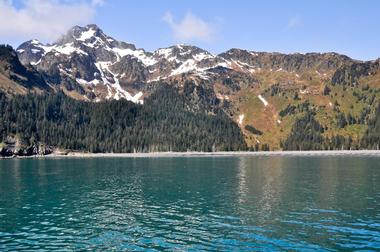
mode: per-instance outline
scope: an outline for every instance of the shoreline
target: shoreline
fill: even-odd
[[[244,156],[312,156],[310,157],[317,156],[371,156],[380,157],[380,150],[334,150],[330,151],[267,151],[249,152],[245,151],[217,152],[161,152],[139,153],[96,153],[74,152],[69,152],[64,154],[58,153],[54,153],[47,155],[17,156],[7,157],[0,157],[0,159],[5,159],[44,158],[143,158],[166,157],[213,157]]]

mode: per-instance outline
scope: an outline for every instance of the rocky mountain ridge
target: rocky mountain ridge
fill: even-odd
[[[183,98],[186,112],[213,115],[218,111],[222,111],[240,127],[248,146],[266,150],[287,148],[304,148],[293,141],[284,141],[290,136],[298,136],[290,132],[300,130],[293,127],[301,117],[304,121],[298,125],[315,125],[319,130],[319,138],[326,142],[312,145],[327,148],[344,142],[344,146],[359,146],[359,141],[365,133],[374,114],[374,109],[380,101],[380,60],[370,61],[359,61],[337,53],[296,53],[292,54],[257,52],[234,48],[218,55],[214,55],[198,47],[187,45],[176,45],[150,52],[138,48],[133,44],[119,41],[107,35],[94,24],[83,27],[76,26],[55,42],[51,44],[43,44],[36,40],[27,41],[17,48],[17,55],[13,50],[13,60],[3,60],[0,66],[0,80],[0,88],[6,92],[25,94],[29,90],[53,92],[63,91],[66,95],[75,99],[96,102],[125,99],[143,105],[164,84],[173,87],[178,96]],[[1,66],[6,69],[14,65],[16,70],[22,66],[25,72],[16,76],[28,75],[29,78],[13,79],[7,70],[1,76]],[[36,83],[30,76],[35,76],[40,82]],[[303,117],[306,113],[311,117]]]
[[[7,93],[12,94],[19,94],[17,93],[25,94],[29,90],[34,90],[39,92],[51,90],[50,86],[46,84],[41,75],[32,67],[25,66],[21,64],[15,51],[9,46],[2,46],[0,49],[0,90]]]
[[[267,71],[274,72],[285,71],[297,76],[306,71],[313,71],[325,78],[330,79],[337,69],[342,67],[361,63],[346,56],[334,53],[324,53],[290,54],[254,52],[238,49],[232,49],[218,55],[214,55],[198,47],[186,45],[177,45],[148,52],[143,49],[138,49],[135,45],[117,40],[107,35],[97,25],[88,25],[84,27],[75,26],[53,44],[44,44],[34,39],[22,44],[16,49],[20,60],[24,65],[33,65],[45,78],[47,83],[60,88],[72,97],[96,101],[123,98],[138,103],[143,103],[143,99],[148,95],[155,82],[160,81],[170,82],[188,80],[206,83],[228,82],[232,78],[237,86],[248,85],[243,79],[255,84],[260,71]]]
[[[20,45],[16,50],[23,65],[31,65],[46,76],[47,81],[55,85],[61,85],[69,91],[76,90],[82,95],[87,93],[87,98],[97,100],[125,98],[136,103],[142,103],[142,92],[144,84],[173,77],[180,74],[193,72],[202,78],[207,78],[205,72],[209,69],[218,66],[227,66],[223,60],[199,48],[191,46],[179,45],[157,50],[153,53],[137,48],[132,44],[118,41],[106,35],[95,25],[89,25],[85,27],[76,26],[54,43],[45,45],[36,40],[30,40]]]

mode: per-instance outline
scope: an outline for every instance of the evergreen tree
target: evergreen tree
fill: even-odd
[[[186,94],[182,94],[174,87],[163,84],[149,97],[145,101],[145,105],[138,105],[125,100],[94,103],[80,101],[69,98],[61,92],[54,95],[38,95],[30,94],[9,99],[0,92],[0,143],[10,136],[18,135],[26,146],[32,146],[39,142],[52,146],[74,150],[97,152],[138,152],[161,151],[213,151],[246,150],[246,144],[238,125],[217,108],[213,114],[206,113],[203,109],[192,111],[191,102]]]

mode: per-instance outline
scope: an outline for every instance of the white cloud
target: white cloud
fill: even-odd
[[[57,38],[68,29],[73,26],[86,24],[92,21],[96,11],[97,7],[103,4],[104,0],[73,1],[67,0],[24,0],[22,6],[18,8],[13,4],[12,0],[0,0],[0,37],[7,39],[25,39],[36,38],[44,40],[52,40]]]
[[[215,28],[213,24],[205,21],[189,12],[184,16],[182,20],[176,22],[170,12],[168,12],[164,15],[163,20],[169,25],[172,30],[172,33],[175,40],[182,42],[198,41],[209,42],[213,40],[215,35]]]
[[[286,29],[287,30],[293,29],[299,27],[303,25],[302,20],[298,17],[293,17],[289,19],[287,24]]]
[[[106,0],[92,0],[92,5],[99,6],[100,6],[104,5],[105,1]]]

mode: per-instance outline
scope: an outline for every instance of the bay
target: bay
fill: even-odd
[[[380,250],[380,157],[320,156],[227,156],[203,157],[77,158],[17,159],[0,160],[0,251],[29,250],[63,250],[168,251],[198,250],[225,251],[252,251],[311,250],[325,251],[348,250]]]

